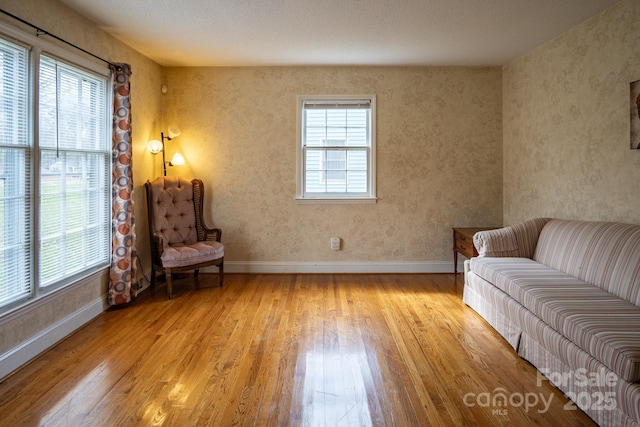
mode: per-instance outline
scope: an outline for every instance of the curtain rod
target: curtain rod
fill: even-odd
[[[0,8],[0,12],[36,30],[37,32],[36,36],[45,35],[49,36],[72,47],[85,53],[97,59],[106,63],[113,68],[117,70],[121,70],[121,67],[86,50],[53,34],[26,21]]]

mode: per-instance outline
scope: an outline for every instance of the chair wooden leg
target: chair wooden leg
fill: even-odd
[[[172,275],[170,267],[165,269],[166,280],[167,292],[167,296],[169,300],[172,299]]]
[[[219,271],[219,286],[222,287],[223,285],[223,261],[218,265]]]
[[[154,265],[152,264],[151,274],[150,279],[150,291],[152,295],[155,295],[156,274],[156,270]]]
[[[199,288],[199,269],[195,269],[194,272],[194,281],[196,288]]]

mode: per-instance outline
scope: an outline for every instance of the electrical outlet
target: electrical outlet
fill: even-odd
[[[340,244],[341,242],[339,237],[332,237],[330,240],[331,251],[332,250],[336,251],[340,250]]]

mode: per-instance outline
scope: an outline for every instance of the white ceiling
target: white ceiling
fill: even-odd
[[[62,0],[65,4],[94,21],[107,32],[164,66],[332,65],[445,65],[468,66],[502,65],[553,38],[613,5],[618,0]]]

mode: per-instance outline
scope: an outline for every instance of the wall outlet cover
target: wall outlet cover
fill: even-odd
[[[330,240],[330,245],[332,250],[340,250],[340,238],[338,237],[332,237]]]

